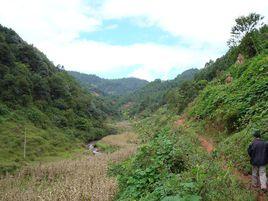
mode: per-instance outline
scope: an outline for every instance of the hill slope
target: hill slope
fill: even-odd
[[[190,115],[195,119],[197,119],[205,125],[204,129],[218,141],[221,142],[220,149],[230,159],[236,164],[238,164],[242,170],[246,171],[250,170],[247,153],[246,151],[248,146],[252,139],[251,132],[255,129],[260,129],[262,133],[262,138],[268,140],[268,100],[268,54],[264,53],[246,61],[243,65],[235,64],[230,67],[224,74],[216,79],[203,90],[188,110]],[[233,79],[231,83],[226,83],[226,79],[227,75],[231,75]]]
[[[107,130],[103,123],[107,114],[101,101],[82,89],[76,81],[62,69],[53,65],[44,54],[31,45],[23,41],[15,32],[0,25],[0,157],[1,163],[0,168],[0,172],[12,170],[21,165],[27,162],[36,160],[45,157],[58,155],[58,153],[79,148],[77,144],[83,141],[94,139],[107,134]],[[25,140],[25,135],[27,139],[26,158],[23,157],[23,151]]]
[[[162,81],[159,79],[157,79],[143,87],[137,90],[132,93],[121,98],[118,102],[119,105],[125,105],[122,107],[127,107],[128,111],[128,114],[131,116],[137,114],[142,113],[145,115],[147,115],[154,111],[158,108],[166,103],[166,99],[165,97],[167,92],[172,89],[181,86],[184,82],[191,81],[199,71],[198,69],[189,69],[178,75],[176,78],[172,80]]]
[[[148,83],[148,81],[135,78],[131,78],[113,79],[104,79],[99,77],[95,75],[91,75],[77,72],[73,71],[69,71],[68,73],[73,76],[76,80],[80,82],[82,86],[83,86],[90,91],[98,94],[107,95],[116,95],[116,96],[120,95],[124,95],[128,93],[130,93],[144,86]]]
[[[245,174],[250,174],[251,168],[247,152],[247,147],[253,138],[251,134],[253,130],[259,129],[263,139],[268,140],[268,26],[265,25],[259,29],[255,29],[244,36],[237,46],[231,47],[227,53],[215,61],[209,63],[197,74],[193,80],[185,82],[181,85],[166,91],[166,101],[164,106],[159,105],[157,99],[150,104],[157,104],[157,110],[139,121],[136,126],[144,143],[135,156],[121,164],[115,166],[113,170],[118,179],[119,185],[118,200],[204,200],[208,201],[221,200],[235,200],[239,201],[250,200],[265,200],[265,196],[255,189],[250,188],[250,179],[245,179]],[[203,144],[213,142],[213,148]],[[141,115],[143,111],[138,111]]]

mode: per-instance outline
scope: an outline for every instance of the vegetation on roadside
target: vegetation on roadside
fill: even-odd
[[[179,117],[169,114],[168,110],[160,109],[154,116],[146,118],[137,123],[137,129],[145,144],[141,146],[133,157],[120,164],[114,165],[110,171],[115,175],[117,175],[119,186],[118,200],[142,200],[146,201],[153,200],[212,200],[210,201],[218,200],[254,200],[254,193],[248,190],[243,188],[241,183],[234,177],[229,169],[224,170],[220,161],[213,158],[213,155],[208,155],[199,145],[197,134],[191,128],[175,127],[173,120]]]

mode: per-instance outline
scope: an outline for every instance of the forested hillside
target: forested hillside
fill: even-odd
[[[111,113],[110,108],[103,102],[81,88],[77,82],[61,67],[55,67],[41,51],[23,41],[13,30],[0,26],[0,148],[0,172],[12,170],[26,162],[49,156],[54,156],[61,152],[65,152],[72,149],[77,149],[80,142],[95,139],[108,134],[107,129],[104,124],[107,113]],[[23,151],[26,136],[27,144],[25,159]]]
[[[178,75],[175,79],[171,80],[164,81],[157,79],[151,82],[150,83],[134,92],[119,98],[117,101],[118,106],[121,107],[127,116],[133,116],[138,114],[142,114],[144,116],[148,116],[153,112],[157,110],[157,108],[166,104],[166,93],[170,90],[174,88],[179,87],[192,80],[197,73],[199,69],[190,69]]]
[[[98,95],[113,95],[117,96],[120,95],[125,95],[143,87],[148,83],[148,81],[135,78],[131,78],[113,79],[104,79],[99,77],[95,75],[90,75],[73,71],[71,71],[67,72],[71,75],[78,81],[87,89],[92,92],[94,92]]]

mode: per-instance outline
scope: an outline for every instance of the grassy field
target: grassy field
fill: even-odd
[[[130,127],[125,123],[119,124],[121,134],[104,137],[100,142],[113,147],[117,147],[116,151],[109,153],[105,153],[95,156],[86,152],[77,156],[75,159],[67,159],[56,162],[46,163],[33,166],[29,166],[24,168],[15,175],[8,175],[0,179],[0,201],[48,200],[94,200],[100,201],[111,200],[117,192],[117,184],[115,178],[109,177],[107,175],[108,166],[111,163],[119,162],[127,158],[134,153],[137,147],[138,140],[136,135],[129,129],[125,132],[123,130],[124,126]]]

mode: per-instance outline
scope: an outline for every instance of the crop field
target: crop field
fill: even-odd
[[[108,165],[112,162],[119,162],[127,158],[135,152],[138,140],[135,134],[131,132],[126,132],[121,134],[108,136],[100,140],[104,143],[111,146],[117,146],[118,148],[114,153],[102,153],[96,156],[88,153],[77,157],[77,159],[70,159],[57,162],[47,163],[25,168],[15,175],[8,175],[0,180],[0,200],[7,201],[46,200],[84,200],[105,201],[112,200],[117,191],[117,184],[115,178],[108,177],[107,174]]]

